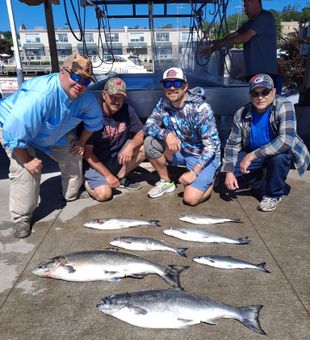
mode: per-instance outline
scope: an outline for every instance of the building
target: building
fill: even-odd
[[[158,59],[162,59],[177,60],[180,53],[189,40],[189,28],[177,29],[170,28],[164,29],[157,29],[154,33],[154,45],[152,48],[152,35],[150,29],[131,29],[125,26],[123,29],[114,29],[104,33],[99,33],[98,29],[87,30],[84,35],[84,43],[77,40],[74,36],[80,38],[80,31],[74,31],[74,35],[69,29],[55,29],[56,41],[59,62],[63,60],[69,55],[76,52],[85,54],[92,56],[107,54],[126,54],[131,53],[139,56],[141,60],[147,62],[152,59],[152,49],[155,48]],[[33,29],[27,29],[23,27],[19,30],[20,39],[20,43],[22,50],[22,60],[35,60],[48,61],[50,57],[47,30],[41,27]],[[193,40],[196,40],[196,34],[194,34]]]
[[[290,21],[286,22],[281,22],[281,24],[282,38],[285,39],[289,38],[290,36],[294,36],[295,34],[299,32],[299,22],[297,21]]]

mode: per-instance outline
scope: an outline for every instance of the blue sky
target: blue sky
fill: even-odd
[[[14,14],[16,30],[17,28],[17,31],[21,24],[25,25],[27,29],[30,29],[41,26],[46,27],[44,11],[43,5],[37,6],[29,6],[20,2],[17,0],[11,0]],[[286,0],[282,1],[270,0],[263,0],[263,7],[266,9],[274,9],[279,11],[283,9],[283,7],[289,5],[294,6],[300,11],[303,7],[310,6],[310,0]],[[61,5],[53,5],[53,10],[54,24],[56,28],[64,28],[66,21],[63,3],[65,0],[61,0]],[[112,19],[110,22],[111,28],[121,28],[124,26],[133,27],[137,25],[141,27],[148,27],[148,23],[142,20]],[[10,31],[10,27],[7,9],[5,0],[0,0],[0,31]],[[176,26],[182,27],[184,25],[189,26],[189,19],[170,19],[158,20],[155,22],[155,26],[160,27],[170,23]],[[242,12],[242,0],[229,0],[228,14]],[[96,28],[96,22],[93,8],[88,8],[87,13],[86,28]],[[120,13],[126,13],[129,9],[125,6],[111,6],[109,9],[109,14],[112,14],[116,10]],[[187,5],[183,4],[179,5],[178,9],[174,8],[174,10],[180,13],[188,8]],[[73,28],[77,27],[71,10],[70,19]],[[137,6],[137,11],[141,12],[145,10],[145,7]],[[66,0],[67,5],[70,9],[71,5],[69,0]],[[208,4],[207,9],[213,9]],[[76,5],[77,0],[71,1]]]

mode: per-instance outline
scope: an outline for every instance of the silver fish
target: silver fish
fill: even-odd
[[[173,329],[184,328],[188,326],[201,323],[216,324],[218,320],[223,318],[228,319],[234,319],[240,322],[245,326],[259,334],[266,335],[259,322],[259,312],[263,305],[253,305],[242,307],[236,307],[218,302],[205,297],[187,293],[179,290],[168,289],[166,290],[154,290],[133,292],[124,294],[120,294],[104,297],[98,305],[97,303],[97,308],[104,313],[110,315],[135,326],[146,328],[160,328],[164,329],[169,328]]]
[[[186,252],[187,248],[178,248],[155,239],[151,238],[143,237],[139,237],[123,236],[112,239],[110,243],[111,245],[127,249],[134,250],[139,250],[148,251],[146,250],[170,251],[175,253],[183,257],[187,257]]]
[[[106,230],[121,229],[140,226],[151,226],[160,227],[159,222],[159,220],[149,220],[149,221],[130,218],[105,218],[101,219],[93,219],[89,221],[84,224],[84,227],[98,229]]]
[[[228,256],[206,255],[204,256],[199,256],[193,257],[193,261],[201,264],[224,269],[255,269],[260,270],[267,273],[271,272],[265,268],[266,262],[255,264]]]
[[[241,219],[226,218],[209,215],[203,214],[186,214],[188,215],[183,215],[178,218],[181,221],[188,222],[188,223],[205,225],[212,224],[216,224],[228,222],[241,223]]]
[[[160,276],[173,287],[180,288],[179,274],[189,266],[164,266],[133,254],[109,250],[91,250],[78,252],[56,257],[40,263],[32,272],[38,276],[78,282],[99,281],[119,282],[123,278],[129,276],[136,278],[142,278],[148,274],[157,274]]]
[[[208,231],[202,229],[186,228],[177,228],[175,229],[171,228],[163,231],[164,234],[178,238],[183,240],[199,242],[214,243],[219,243],[242,244],[247,244],[251,242],[247,237],[243,237],[236,239],[230,238],[220,234]]]

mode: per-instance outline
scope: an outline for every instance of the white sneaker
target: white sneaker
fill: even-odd
[[[258,210],[262,211],[267,212],[275,210],[281,201],[281,198],[275,198],[264,196],[262,201],[259,204],[257,208]]]
[[[152,198],[156,198],[161,196],[165,194],[166,193],[172,192],[174,191],[176,187],[174,183],[175,182],[169,182],[165,180],[161,179],[161,180],[157,182],[153,188],[148,192],[148,196]]]

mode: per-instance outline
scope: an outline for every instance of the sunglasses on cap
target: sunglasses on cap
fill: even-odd
[[[251,98],[252,97],[257,97],[261,96],[265,97],[269,95],[272,90],[273,89],[268,89],[266,88],[261,91],[256,91],[254,90],[250,91]]]
[[[176,80],[172,81],[163,81],[162,84],[165,89],[168,89],[172,87],[173,86],[175,88],[181,88],[184,83],[184,81],[180,80]]]
[[[70,71],[69,69],[64,69],[69,73],[71,80],[72,80],[77,83],[81,84],[87,87],[91,82],[91,80],[89,79],[85,79],[75,73]]]

